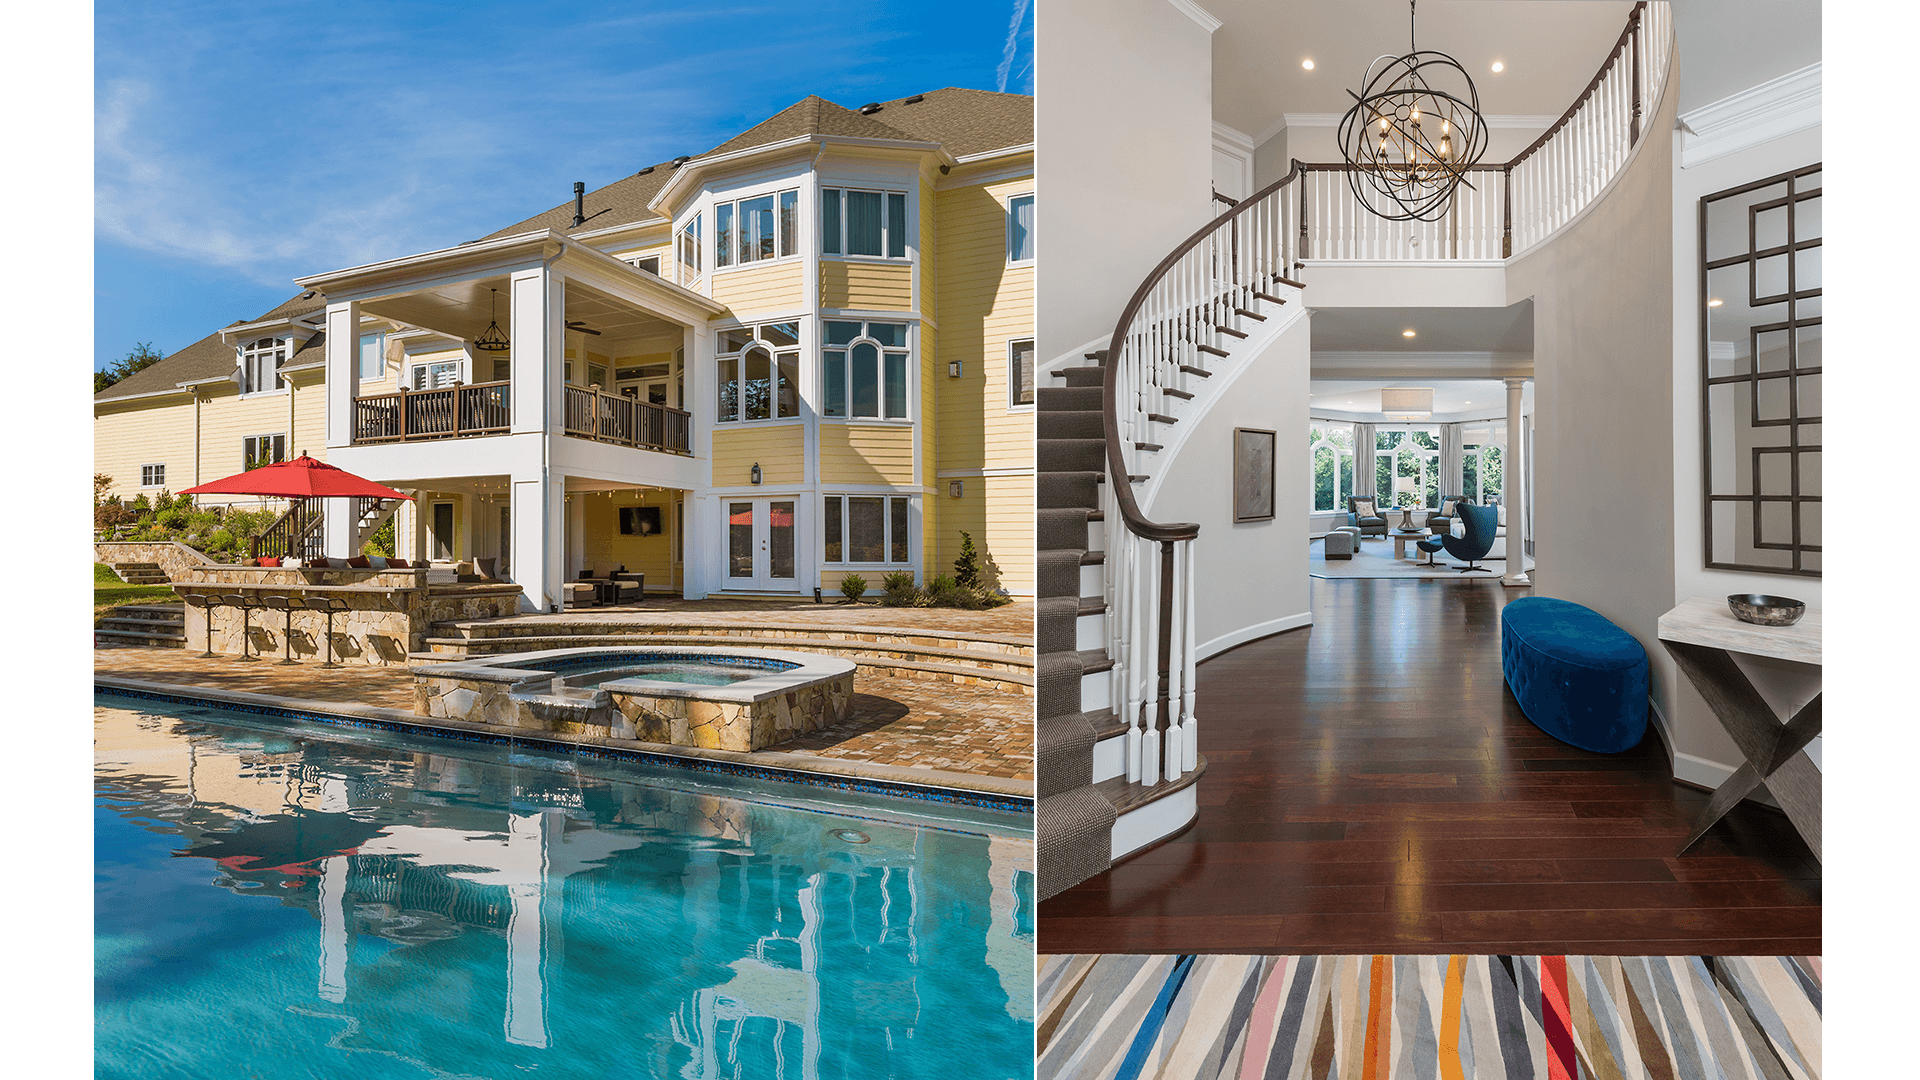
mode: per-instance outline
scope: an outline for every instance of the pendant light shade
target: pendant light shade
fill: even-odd
[[[1381,388],[1381,412],[1392,419],[1405,420],[1422,420],[1430,418],[1432,414],[1433,388]]]

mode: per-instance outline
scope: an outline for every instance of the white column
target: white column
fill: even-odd
[[[545,612],[562,603],[564,499],[564,474],[515,474],[512,479],[512,500],[511,579],[522,588],[521,610]]]
[[[424,504],[427,494],[424,489],[413,489],[414,499],[407,506],[408,521],[411,529],[411,547],[410,566],[417,568],[426,567],[429,561],[428,539],[426,519],[423,515],[429,512]]]
[[[526,815],[511,815],[509,820],[508,857],[504,868],[517,876],[507,887],[510,909],[507,937],[507,994],[504,1033],[508,1043],[544,1048],[549,1045],[546,1011],[544,971],[548,927],[544,905],[549,892],[551,864],[563,816],[557,812],[547,811]]]
[[[1525,490],[1524,429],[1522,397],[1526,380],[1522,378],[1506,378],[1505,382],[1507,394],[1506,455],[1502,464],[1502,501],[1506,508],[1507,521],[1506,554],[1506,571],[1502,578],[1503,585],[1526,586],[1532,584],[1524,568],[1524,525],[1526,518],[1526,502],[1531,493]]]
[[[564,359],[564,281],[549,267],[538,267],[513,273],[509,286],[509,325],[505,331],[510,338],[511,406],[511,430],[516,433],[560,429],[562,416],[561,384]]]
[[[359,374],[357,360],[357,344],[360,315],[358,302],[329,304],[326,313],[325,372],[326,414],[326,447],[351,446],[354,415],[354,400],[359,396]]]
[[[584,523],[587,501],[597,494],[583,491],[576,494],[573,498],[564,500],[563,505],[566,518],[566,557],[562,563],[562,581],[574,579],[579,570],[588,566],[584,548]]]

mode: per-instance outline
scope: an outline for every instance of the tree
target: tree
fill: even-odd
[[[980,567],[977,551],[969,533],[963,530],[961,534],[963,538],[959,556],[954,563],[956,582],[962,586],[972,586],[978,583]]]
[[[105,369],[94,372],[94,393],[98,393],[106,388],[163,359],[164,355],[154,349],[151,342],[139,343],[124,357],[112,363]]]

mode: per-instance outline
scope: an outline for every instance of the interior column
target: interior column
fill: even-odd
[[[1506,448],[1502,471],[1502,499],[1507,513],[1506,571],[1501,580],[1504,585],[1527,586],[1532,584],[1524,568],[1524,526],[1528,493],[1525,488],[1523,392],[1526,380],[1522,378],[1506,378],[1505,382],[1507,395]]]

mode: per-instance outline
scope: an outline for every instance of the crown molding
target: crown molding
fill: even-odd
[[[1222,21],[1208,12],[1193,0],[1168,0],[1171,6],[1181,13],[1185,15],[1210,35],[1222,25]]]
[[[1224,145],[1250,155],[1258,145],[1253,136],[1216,120],[1212,122],[1213,143],[1217,147]]]
[[[1799,131],[1821,125],[1822,93],[1822,64],[1817,62],[1679,116],[1682,133],[1681,168],[1691,167]]]

